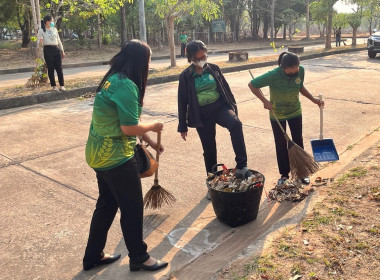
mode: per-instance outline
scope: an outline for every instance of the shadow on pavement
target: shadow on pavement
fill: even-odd
[[[303,217],[306,216],[312,196],[308,196],[303,202],[302,209],[297,209],[295,213],[286,219],[282,220],[290,211],[297,207],[298,204],[288,202],[269,204],[266,199],[261,204],[259,214],[256,220],[249,223],[238,228],[236,232],[224,240],[214,249],[209,253],[204,254],[186,267],[171,271],[178,280],[187,279],[185,280],[198,279],[207,279],[214,275],[226,265],[235,260],[236,257],[243,252],[253,250],[255,255],[260,255],[263,249],[263,242],[268,236],[272,232],[278,228],[288,224],[295,223]],[[179,251],[173,259],[174,261],[181,253]],[[197,239],[196,235],[193,239]],[[218,223],[222,224],[221,222],[217,221]]]

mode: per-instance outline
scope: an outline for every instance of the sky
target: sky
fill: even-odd
[[[351,13],[353,12],[351,8],[356,6],[354,5],[350,5],[345,3],[346,1],[341,0],[337,2],[334,6],[334,7],[337,11],[339,13]]]

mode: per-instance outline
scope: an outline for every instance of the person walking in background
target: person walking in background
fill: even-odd
[[[252,92],[263,102],[264,108],[271,111],[272,109],[286,132],[286,123],[288,123],[291,133],[293,142],[303,148],[302,123],[302,111],[298,93],[300,93],[311,101],[319,106],[324,106],[324,102],[312,96],[303,84],[304,80],[305,70],[300,64],[299,58],[296,54],[288,52],[283,52],[278,59],[278,67],[260,76],[253,79],[248,85]],[[280,128],[270,112],[270,120],[274,136],[278,166],[281,176],[277,184],[281,185],[289,178],[290,168],[287,146],[287,142]],[[260,89],[269,85],[270,95],[270,101],[264,96]],[[309,178],[303,178],[301,183],[310,184]]]
[[[227,82],[218,66],[207,62],[207,49],[205,44],[201,41],[192,41],[187,47],[187,54],[188,62],[192,64],[184,70],[180,75],[178,90],[178,115],[179,119],[178,132],[186,142],[188,127],[195,127],[202,143],[206,172],[212,172],[212,167],[217,163],[216,130],[216,123],[228,129],[230,133],[233,148],[235,153],[236,169],[235,177],[247,178],[252,174],[247,167],[247,155],[242,126],[242,124],[237,115],[237,108],[235,99]]]
[[[54,91],[65,91],[64,82],[64,78],[62,68],[62,58],[65,58],[65,54],[63,46],[59,36],[58,31],[55,27],[54,20],[50,15],[46,15],[43,19],[41,23],[41,27],[38,32],[37,39],[38,49],[41,43],[44,47],[43,48],[44,58],[47,65],[48,71],[48,76],[52,87]],[[60,88],[57,88],[55,80],[54,69],[56,70],[59,82]]]
[[[88,241],[83,260],[83,269],[88,270],[98,265],[109,264],[119,259],[120,255],[108,255],[103,252],[106,242],[108,233],[118,209],[120,209],[120,223],[123,235],[129,254],[129,267],[131,271],[144,270],[154,271],[166,267],[169,263],[156,260],[147,253],[147,245],[143,240],[143,201],[141,181],[137,162],[134,156],[134,148],[136,144],[136,136],[140,135],[154,149],[160,153],[164,150],[162,145],[159,145],[148,136],[147,132],[152,131],[157,133],[163,130],[163,123],[139,123],[139,119],[142,109],[147,81],[151,51],[147,44],[138,40],[131,40],[110,61],[111,67],[98,86],[93,107],[93,114],[88,139],[85,150],[87,163],[95,170],[98,183],[99,195],[91,223]]]
[[[186,34],[186,31],[182,31],[182,33],[179,38],[181,43],[181,56],[183,59],[186,55],[186,49],[188,37]]]
[[[339,44],[340,47],[341,43],[341,27],[339,27],[336,32],[335,34],[336,36],[336,46],[337,48]]]

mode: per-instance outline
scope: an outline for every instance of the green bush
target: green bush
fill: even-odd
[[[105,45],[109,45],[111,42],[111,36],[109,34],[105,34],[107,35],[104,35],[102,39],[102,43]]]

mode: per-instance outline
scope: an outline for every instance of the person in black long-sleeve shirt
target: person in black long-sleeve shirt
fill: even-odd
[[[227,82],[217,65],[209,63],[207,63],[207,49],[205,44],[201,41],[193,41],[187,47],[187,54],[188,62],[192,64],[184,70],[180,76],[178,91],[178,114],[179,120],[178,131],[186,142],[188,127],[195,127],[202,143],[206,172],[212,172],[212,167],[217,163],[216,134],[216,123],[228,129],[230,133],[233,148],[235,153],[236,169],[235,175],[238,177],[247,178],[252,174],[247,167],[247,155],[242,126],[242,124],[237,115],[237,108],[235,99]]]

